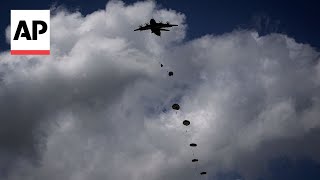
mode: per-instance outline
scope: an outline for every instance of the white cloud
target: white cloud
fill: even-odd
[[[312,149],[318,149],[319,125],[318,118],[320,110],[319,97],[319,52],[305,44],[299,44],[284,34],[272,34],[260,37],[255,32],[237,31],[218,36],[209,35],[187,42],[183,42],[186,30],[185,15],[172,10],[158,9],[153,2],[141,2],[128,6],[121,2],[113,1],[107,4],[106,9],[85,16],[60,10],[52,17],[52,55],[48,57],[28,57],[10,56],[8,52],[0,54],[0,106],[5,108],[0,109],[0,141],[2,145],[0,149],[0,159],[7,164],[0,164],[1,169],[8,172],[7,179],[53,179],[115,179],[197,179],[191,161],[192,153],[188,145],[192,140],[200,146],[193,151],[200,160],[198,168],[207,170],[210,174],[223,170],[235,170],[250,178],[259,173],[267,160],[278,155],[297,156],[309,156],[319,162],[319,154]],[[133,32],[133,28],[153,17],[158,20],[169,21],[180,25],[169,32],[164,32],[161,38],[147,32]],[[178,101],[182,108],[178,113],[171,111],[171,104]],[[189,119],[191,123],[188,133],[182,123],[183,119]],[[167,69],[175,73],[171,78],[167,74]],[[162,69],[159,62],[165,65]]]

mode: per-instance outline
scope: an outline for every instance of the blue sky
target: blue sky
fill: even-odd
[[[233,1],[195,0],[191,1],[187,0],[163,0],[156,3],[162,8],[173,9],[186,15],[186,22],[188,26],[186,39],[191,41],[204,35],[209,34],[219,35],[241,29],[254,29],[258,31],[260,35],[266,35],[272,33],[280,33],[285,34],[294,39],[299,43],[309,44],[317,49],[320,49],[320,27],[319,2],[315,1],[277,1],[273,0],[259,1]],[[96,0],[89,1],[69,0],[63,1],[59,0],[55,1],[40,0],[24,1],[20,0],[20,2],[14,1],[7,1],[2,3],[0,7],[1,15],[0,30],[0,51],[8,50],[9,46],[5,41],[5,28],[9,25],[10,19],[10,9],[47,9],[53,6],[63,6],[72,11],[79,11],[84,15],[89,14],[100,9],[105,9],[106,1]],[[320,179],[320,164],[309,157],[300,157],[296,159],[290,159],[285,154],[270,160],[266,171],[262,180],[282,180],[286,179],[295,180],[301,179],[316,180]],[[211,179],[228,180],[232,180],[243,177],[238,172],[230,171],[226,171],[214,175],[210,175]],[[127,0],[126,3],[132,4],[137,1]],[[4,166],[0,164],[0,169]],[[0,177],[2,172],[0,170]]]
[[[295,38],[298,42],[307,43],[315,47],[320,47],[320,29],[319,7],[320,3],[316,0],[282,1],[273,0],[263,1],[258,0],[236,1],[196,0],[190,1],[176,0],[174,1],[166,0],[156,2],[166,8],[174,9],[187,15],[187,21],[189,28],[187,32],[187,38],[192,39],[207,34],[221,34],[232,31],[235,29],[242,28],[246,29],[251,28],[255,28],[262,34],[273,32],[283,33]],[[64,5],[69,9],[80,10],[83,14],[87,14],[99,9],[104,9],[106,1],[98,0],[90,1],[90,5],[87,1],[69,0],[64,1],[60,0],[55,1],[41,0],[31,0],[29,1],[7,1],[2,3],[0,9],[2,14],[0,27],[1,31],[1,39],[0,45],[1,49],[8,49],[9,47],[4,40],[4,30],[10,21],[10,9],[46,9],[53,5]],[[134,3],[134,0],[126,0],[125,3]],[[258,19],[262,20],[260,24]],[[268,22],[268,26],[265,26]]]

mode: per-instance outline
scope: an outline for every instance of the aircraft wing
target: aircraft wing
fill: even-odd
[[[161,28],[158,30],[163,31],[169,31],[171,30]]]
[[[179,25],[173,24],[165,24],[165,27],[170,27],[177,26]]]
[[[142,26],[134,30],[135,31],[140,31],[147,30],[151,29],[151,26],[149,25],[144,25],[146,26]]]
[[[170,27],[177,26],[179,25],[167,23],[160,23],[157,25],[161,28],[166,27]]]

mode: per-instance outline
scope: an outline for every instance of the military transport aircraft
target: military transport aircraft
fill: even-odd
[[[161,36],[161,31],[170,31],[167,29],[163,29],[166,28],[175,26],[179,26],[177,25],[168,23],[170,22],[162,23],[161,20],[158,24],[154,19],[151,19],[150,22],[150,24],[146,23],[145,26],[140,25],[139,28],[134,30],[135,31],[136,31],[140,30],[138,31],[149,30],[150,28],[151,32],[152,33],[153,33],[159,36]]]

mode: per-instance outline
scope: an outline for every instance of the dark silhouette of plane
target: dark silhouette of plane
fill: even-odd
[[[163,29],[166,28],[175,26],[179,26],[175,24],[170,24],[169,22],[163,23],[161,21],[158,23],[153,19],[151,19],[150,22],[150,24],[146,23],[145,26],[140,25],[139,28],[134,30],[135,31],[136,31],[140,30],[138,31],[149,30],[150,28],[151,32],[152,33],[153,33],[159,36],[161,36],[161,31],[171,31],[167,29]]]

